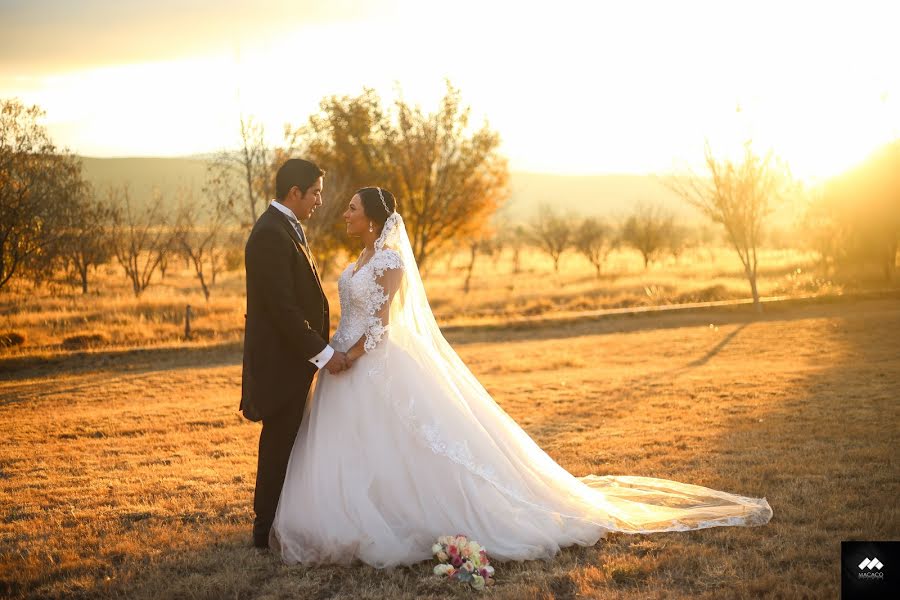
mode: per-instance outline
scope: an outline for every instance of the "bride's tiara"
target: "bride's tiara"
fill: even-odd
[[[393,212],[389,209],[387,205],[381,189],[380,187],[375,187],[378,192],[379,196],[387,214],[389,215]]]

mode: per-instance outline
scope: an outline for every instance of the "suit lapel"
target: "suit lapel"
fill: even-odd
[[[308,252],[297,232],[287,218],[275,208],[270,206],[269,210],[274,211],[277,215],[278,220],[293,240],[296,247],[301,252],[308,262],[321,290],[322,287],[321,281],[314,261]]]

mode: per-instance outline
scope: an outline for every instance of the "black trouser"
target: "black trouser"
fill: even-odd
[[[258,546],[268,545],[269,532],[274,520],[279,499],[282,489],[291,452],[302,418],[305,403],[298,399],[274,415],[262,419],[262,430],[260,436],[256,484],[254,496],[254,508],[255,516],[253,528],[254,544]]]

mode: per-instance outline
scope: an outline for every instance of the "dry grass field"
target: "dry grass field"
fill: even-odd
[[[677,264],[670,258],[645,270],[638,254],[633,251],[614,251],[601,278],[583,257],[570,251],[562,259],[560,273],[554,273],[551,259],[532,250],[523,252],[520,272],[514,275],[510,250],[498,257],[480,256],[477,260],[468,295],[462,292],[468,258],[465,253],[434,259],[426,278],[429,297],[441,324],[488,323],[523,316],[555,315],[589,310],[748,298],[750,290],[735,252],[725,248],[704,248],[687,252]],[[0,293],[0,334],[17,331],[27,339],[23,347],[0,350],[0,355],[55,355],[68,350],[61,343],[72,336],[95,336],[105,348],[144,347],[183,343],[185,306],[193,306],[193,342],[199,345],[241,341],[245,298],[243,268],[220,274],[209,301],[204,300],[192,271],[174,260],[163,280],[157,273],[151,286],[136,300],[118,264],[101,265],[87,296],[59,279],[35,289],[21,281]],[[835,294],[860,288],[859,281],[837,281],[816,272],[812,255],[794,250],[766,250],[761,255],[760,291],[763,296],[782,295]],[[336,267],[324,280],[335,318],[339,315],[336,286]]]
[[[900,538],[897,504],[900,476],[896,453],[900,423],[900,297],[877,300],[835,302],[769,309],[757,320],[745,309],[614,318],[566,326],[484,331],[455,329],[449,339],[496,399],[554,458],[574,474],[625,474],[665,477],[768,499],[775,513],[771,523],[760,528],[717,528],[697,532],[645,535],[611,534],[592,548],[567,548],[552,561],[498,563],[497,585],[484,595],[500,599],[599,597],[606,598],[833,598],[838,595],[840,540]],[[25,352],[0,358],[0,596],[19,598],[469,598],[478,594],[431,576],[429,563],[384,572],[365,567],[287,567],[248,546],[258,427],[237,414],[241,357],[237,341],[225,339],[187,347],[164,345],[137,350],[103,350],[54,358]]]

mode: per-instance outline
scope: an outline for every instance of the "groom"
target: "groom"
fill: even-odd
[[[323,170],[310,161],[289,158],[276,173],[276,198],[255,223],[245,247],[247,306],[243,361],[241,410],[248,420],[262,421],[254,502],[253,544],[258,548],[268,548],[269,533],[275,514],[293,444],[299,428],[314,376],[323,367],[336,374],[350,367],[351,363],[344,353],[335,351],[327,342],[330,330],[329,307],[301,222],[307,220],[322,203]]]

